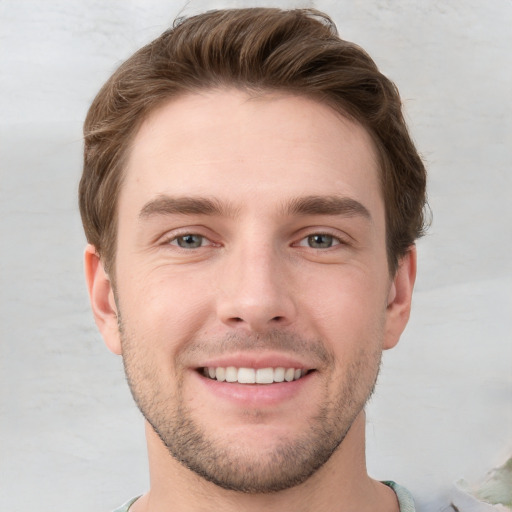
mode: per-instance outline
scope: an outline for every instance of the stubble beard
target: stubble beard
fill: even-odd
[[[326,463],[342,443],[354,421],[363,408],[373,392],[379,371],[381,352],[368,353],[363,351],[346,370],[336,400],[330,400],[326,393],[325,400],[318,405],[318,412],[310,420],[304,432],[292,439],[278,439],[270,452],[256,454],[243,445],[243,439],[237,443],[233,440],[217,439],[214,432],[210,432],[196,421],[193,413],[184,398],[182,377],[177,380],[174,393],[169,391],[169,386],[159,382],[155,368],[143,353],[138,343],[119,325],[122,338],[124,368],[132,395],[139,409],[174,459],[204,479],[224,489],[251,494],[278,492],[303,483]],[[219,344],[232,347],[235,339],[236,348],[260,347],[275,348],[276,344],[288,347],[310,347],[311,352],[322,353],[322,358],[334,365],[333,357],[325,351],[319,343],[299,339],[294,335],[277,332],[264,337],[232,337]],[[197,344],[192,350],[198,350]]]

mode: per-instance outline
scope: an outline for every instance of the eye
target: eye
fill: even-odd
[[[316,249],[326,249],[336,245],[340,245],[340,240],[333,236],[328,234],[316,233],[309,236],[300,241],[299,246],[305,246]]]
[[[181,235],[174,238],[170,241],[170,244],[179,246],[181,248],[189,249],[193,249],[201,247],[207,242],[207,239],[201,235],[193,234],[184,234],[186,235]]]

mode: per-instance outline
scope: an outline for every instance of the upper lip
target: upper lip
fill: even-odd
[[[302,361],[295,357],[283,354],[277,354],[267,353],[263,354],[253,353],[239,353],[220,356],[206,360],[196,366],[196,368],[213,367],[221,367],[252,368],[256,369],[265,368],[279,368],[277,367],[300,369],[314,369],[316,365]]]

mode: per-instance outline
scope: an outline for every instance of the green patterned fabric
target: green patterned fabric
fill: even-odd
[[[130,507],[140,496],[133,498],[120,507],[114,510],[113,512],[128,512],[128,511]]]
[[[399,502],[400,512],[415,512],[415,506],[414,501],[411,495],[408,490],[392,481],[385,481],[381,482],[393,489],[397,496],[398,502]]]
[[[415,512],[415,507],[413,499],[410,493],[403,487],[391,481],[384,481],[383,483],[393,489],[397,496],[400,508],[400,512]],[[130,507],[139,497],[135,497],[130,500],[126,503],[120,507],[114,510],[113,512],[128,512]]]

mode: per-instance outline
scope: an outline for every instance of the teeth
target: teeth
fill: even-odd
[[[254,369],[248,368],[239,368],[238,371],[238,379],[237,379],[239,383],[250,384],[252,384],[256,382],[256,372]]]
[[[273,378],[274,382],[283,382],[285,377],[285,369],[281,367],[277,367],[279,368],[275,368],[273,374],[274,372]]]
[[[274,370],[271,368],[264,368],[262,369],[257,369],[255,373],[255,381],[260,384],[270,384],[274,382]]]
[[[279,383],[284,381],[289,382],[299,379],[306,374],[306,370],[279,367],[275,368],[262,368],[258,369],[242,367],[238,368],[232,367],[213,367],[203,368],[203,372],[204,376],[220,382],[227,382],[232,383],[236,382],[244,384],[271,384],[275,382]]]
[[[292,368],[290,368],[285,371],[285,377],[284,377],[287,382],[293,381],[295,374],[295,370]]]
[[[234,367],[227,367],[225,373],[227,383],[228,382],[233,383],[231,382],[236,382],[238,379],[238,370]],[[215,371],[215,375],[216,373],[216,369],[214,369]]]

